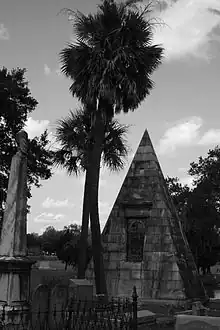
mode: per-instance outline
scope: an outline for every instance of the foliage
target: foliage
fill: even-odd
[[[55,253],[56,253],[57,245],[62,233],[61,231],[57,231],[53,226],[48,226],[45,230],[43,234],[41,236],[42,246],[42,250],[50,254]]]
[[[42,252],[49,254],[50,255],[55,253],[58,259],[65,263],[65,269],[67,269],[67,265],[71,265],[73,268],[78,266],[80,258],[79,247],[79,242],[81,227],[75,224],[72,224],[68,226],[64,226],[63,230],[57,230],[52,226],[48,226],[45,230],[41,236],[35,233],[31,233],[27,235],[27,246],[30,250],[34,247],[40,247]],[[86,266],[91,258],[91,240],[89,239],[87,240],[86,255]]]
[[[96,105],[98,99],[107,100],[110,106],[105,109],[109,114],[110,118],[115,113],[122,111],[126,112],[136,109],[148,94],[153,87],[153,83],[150,76],[161,62],[163,49],[156,45],[152,45],[153,33],[153,28],[152,21],[146,18],[150,13],[149,5],[142,10],[134,7],[135,1],[119,2],[108,0],[104,0],[98,7],[97,13],[86,15],[78,11],[76,12],[69,10],[67,12],[74,16],[74,21],[73,26],[77,41],[61,51],[62,72],[73,80],[70,90],[74,96],[78,97],[82,103],[87,104]]]
[[[41,242],[42,244],[41,238],[38,233],[28,233],[27,236],[27,248],[37,247],[41,247]]]
[[[166,179],[166,183],[168,187],[169,192],[177,209],[178,213],[179,213],[183,210],[186,203],[188,199],[190,193],[190,189],[187,185],[183,185],[180,183],[178,178],[176,176],[175,178],[167,177]]]
[[[88,153],[93,142],[91,136],[91,114],[86,107],[77,110],[74,112],[71,111],[67,117],[62,119],[57,122],[56,133],[56,139],[60,146],[60,147],[54,154],[54,164],[61,166],[66,169],[68,174],[78,174],[82,171],[86,170],[88,166]],[[117,171],[123,168],[125,159],[128,153],[127,141],[125,137],[129,126],[121,124],[116,120],[112,120],[105,124],[105,135],[102,148],[102,164],[113,171]]]
[[[65,269],[67,269],[67,266],[70,265],[74,268],[79,266],[81,256],[80,251],[80,237],[81,227],[80,227],[76,225],[71,225],[69,226],[64,228],[64,229],[57,244],[57,248],[56,251],[57,257],[65,263]],[[89,240],[87,240],[86,243],[86,267],[92,255],[91,244],[91,242],[89,245]]]
[[[25,75],[26,70],[18,68],[10,71],[3,67],[0,71],[0,139],[1,143],[0,148],[0,180],[1,184],[0,191],[0,217],[2,223],[4,204],[6,200],[6,196],[11,163],[11,159],[17,150],[16,135],[19,131],[25,127],[25,123],[28,117],[35,109],[38,103],[31,95]],[[28,165],[28,197],[31,198],[31,187],[34,185],[40,187],[40,179],[49,179],[52,175],[51,170],[52,164],[51,153],[48,149],[48,134],[46,130],[41,136],[29,140]]]
[[[192,162],[190,165],[189,174],[193,176],[194,182],[193,187],[190,189],[189,187],[181,185],[178,178],[167,178],[168,188],[173,199],[175,205],[181,216],[188,241],[198,267],[202,267],[204,272],[217,262],[220,258],[219,252],[220,250],[220,239],[219,235],[220,221],[219,205],[220,199],[218,182],[220,178],[220,150],[218,146],[212,150],[209,150],[207,157],[199,157],[198,162]]]

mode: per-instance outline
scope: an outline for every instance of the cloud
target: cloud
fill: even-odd
[[[199,117],[194,116],[187,119],[183,119],[176,123],[173,123],[172,126],[167,129],[164,134],[160,140],[156,149],[159,155],[164,155],[162,154],[172,155],[177,149],[181,147],[204,146],[209,146],[213,147],[220,144],[220,129],[214,128],[208,129],[205,133],[201,134],[201,129],[203,124],[203,120]],[[184,172],[184,168],[178,170],[180,171]]]
[[[5,27],[3,23],[1,23],[0,26],[0,40],[9,40],[9,36],[10,38],[9,34],[8,29]]]
[[[25,130],[28,134],[29,138],[33,138],[40,135],[41,134],[47,129],[49,124],[49,120],[36,120],[31,117],[29,117],[26,122],[25,126]]]
[[[199,137],[199,131],[201,127],[203,122],[201,118],[199,117],[191,117],[191,118],[183,120],[184,121],[178,123],[166,130],[166,131],[160,141],[157,149],[159,154],[173,153],[178,147],[183,147],[190,146],[194,143],[196,143]]]
[[[158,44],[162,44],[165,49],[165,56],[167,60],[179,59],[183,59],[189,56],[205,60],[209,60],[214,56],[214,52],[212,50],[212,46],[214,42],[219,42],[216,30],[220,25],[220,0],[179,0],[175,1],[169,0],[163,0],[159,10],[156,6],[153,15],[158,18],[161,24],[156,26],[154,37],[154,42]]]
[[[44,208],[71,208],[75,205],[68,200],[69,199],[61,200],[55,200],[49,197],[48,197],[43,201],[42,206]]]
[[[44,64],[44,73],[47,77],[48,76],[51,74],[51,70],[49,66],[46,64]]]
[[[58,76],[62,75],[61,69],[61,65],[60,63],[58,67],[55,71],[55,72]]]
[[[200,145],[207,145],[216,144],[216,145],[220,144],[220,129],[210,129],[203,135],[198,143]]]
[[[52,75],[61,76],[62,74],[61,69],[61,65],[59,64],[56,69],[53,69],[46,64],[44,64],[44,74],[47,76]]]
[[[193,186],[193,177],[188,175],[179,179],[181,184],[189,186],[191,189]]]
[[[60,214],[46,213],[44,212],[40,214],[34,218],[34,222],[41,223],[49,223],[53,224],[54,222],[58,222],[62,220],[64,218],[64,214]]]

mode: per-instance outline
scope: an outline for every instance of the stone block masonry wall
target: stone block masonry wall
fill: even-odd
[[[190,299],[197,298],[206,299],[206,294],[199,278],[195,264],[185,236],[181,228],[181,224],[168,192],[160,166],[147,131],[145,132],[121,188],[102,234],[104,251],[104,255],[108,292],[110,296],[126,296],[131,294],[132,286],[136,286],[139,297],[145,299]],[[87,276],[93,278],[92,262]]]

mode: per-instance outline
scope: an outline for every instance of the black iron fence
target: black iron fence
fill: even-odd
[[[108,330],[115,330],[119,329],[126,330],[137,330],[137,296],[136,289],[134,286],[133,294],[131,299],[125,298],[112,299],[109,301],[100,301],[100,299],[96,299],[92,301],[77,301],[73,299],[70,299],[67,305],[61,308],[61,306],[54,304],[52,308],[42,311],[40,307],[38,311],[20,309],[14,307],[9,310],[7,306],[3,307],[0,317],[0,329],[39,330],[54,330],[69,329],[82,330],[87,329]]]

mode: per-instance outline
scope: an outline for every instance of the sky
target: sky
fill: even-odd
[[[165,176],[178,176],[183,183],[191,184],[191,179],[187,174],[191,161],[197,161],[199,156],[205,156],[210,148],[214,148],[220,141],[220,0],[156,0],[152,17],[156,18],[154,26],[154,43],[162,45],[165,50],[163,63],[152,76],[155,86],[150,95],[135,112],[118,116],[121,123],[130,125],[127,139],[131,150],[124,169],[118,173],[110,173],[105,169],[101,169],[100,192],[99,196],[101,226],[104,226],[140,140],[147,127]],[[59,13],[62,8],[78,9],[86,14],[95,11],[98,0],[2,0],[0,14],[0,65],[11,69],[15,67],[27,68],[27,78],[32,95],[39,103],[36,109],[26,123],[26,130],[31,138],[40,134],[47,128],[52,136],[57,120],[66,116],[70,110],[76,109],[80,104],[70,94],[69,89],[71,82],[60,73],[59,53],[74,36],[70,18]],[[84,177],[69,176],[59,168],[50,180],[42,181],[42,187],[32,189],[31,212],[28,216],[28,231],[41,233],[50,225],[60,229],[72,223],[81,224],[81,217]]]

